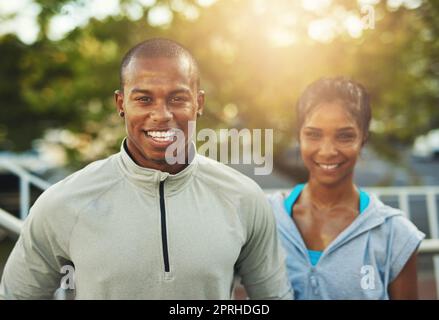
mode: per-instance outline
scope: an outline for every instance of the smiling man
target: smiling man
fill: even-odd
[[[204,105],[204,93],[200,88],[199,74],[197,64],[193,57],[183,48],[162,40],[140,44],[129,51],[122,62],[121,75],[121,90],[116,91],[115,98],[119,114],[126,119],[127,139],[127,147],[132,157],[140,166],[159,170],[171,173],[177,173],[185,167],[184,163],[173,165],[167,162],[165,156],[166,149],[176,140],[176,131],[181,130],[185,137],[183,149],[188,156],[190,143],[189,125],[190,121],[195,121],[197,116],[201,116]],[[164,43],[170,46],[170,50],[164,52],[163,47]]]
[[[48,189],[33,206],[20,237],[6,265],[0,287],[0,297],[8,299],[26,299],[51,298],[63,280],[65,266],[74,267],[74,282],[67,284],[75,289],[76,299],[232,299],[235,276],[239,276],[251,299],[289,299],[292,295],[277,237],[274,217],[262,190],[250,179],[228,167],[198,154],[190,137],[189,123],[202,114],[204,103],[204,93],[200,88],[198,67],[192,55],[177,43],[164,39],[152,39],[139,44],[125,55],[121,68],[121,88],[114,93],[118,113],[125,121],[127,137],[122,144],[120,152],[106,159],[92,163]],[[172,164],[167,161],[166,151],[173,143],[180,144],[185,153],[185,162]],[[177,139],[177,132],[184,132],[184,139]]]

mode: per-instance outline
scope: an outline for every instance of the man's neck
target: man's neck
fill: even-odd
[[[125,150],[131,159],[139,166],[146,168],[157,170],[168,173],[172,174],[176,174],[182,171],[189,165],[188,160],[188,151],[186,154],[185,162],[181,164],[179,163],[172,164],[168,164],[165,159],[161,160],[147,159],[139,154],[137,156],[134,152],[130,151],[128,140],[125,140],[123,146]],[[143,161],[136,160],[141,158]]]

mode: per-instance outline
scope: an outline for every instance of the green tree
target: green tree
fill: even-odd
[[[438,89],[438,60],[439,5],[434,0],[426,1],[417,9],[399,8],[390,10],[384,0],[374,7],[376,19],[374,29],[366,30],[357,38],[350,36],[345,31],[332,34],[332,40],[318,41],[308,36],[308,28],[313,21],[349,14],[361,17],[360,7],[354,1],[333,1],[328,7],[318,11],[305,10],[299,1],[222,0],[208,7],[202,7],[195,1],[158,1],[155,5],[170,5],[174,15],[172,23],[154,27],[148,24],[147,18],[153,7],[143,7],[140,18],[134,20],[129,17],[127,8],[137,1],[123,1],[120,14],[103,20],[91,19],[87,25],[77,28],[58,41],[52,41],[47,36],[50,19],[63,11],[64,5],[72,3],[86,5],[83,1],[60,1],[38,0],[42,8],[39,18],[41,30],[38,40],[30,45],[25,45],[9,34],[0,38],[0,73],[6,76],[0,84],[0,94],[5,112],[0,119],[0,143],[3,148],[21,150],[28,148],[32,140],[41,136],[47,128],[65,128],[75,135],[74,143],[64,143],[72,164],[77,166],[116,151],[124,134],[122,124],[115,113],[112,93],[118,86],[118,69],[121,58],[128,48],[146,38],[161,36],[174,39],[189,47],[201,65],[203,87],[207,90],[207,109],[199,127],[222,128],[275,128],[275,157],[278,168],[289,168],[282,160],[284,151],[292,145],[294,137],[294,105],[300,93],[308,83],[322,76],[345,75],[362,82],[369,90],[372,96],[374,119],[372,145],[380,154],[396,161],[399,157],[388,145],[410,144],[417,135],[439,126]]]

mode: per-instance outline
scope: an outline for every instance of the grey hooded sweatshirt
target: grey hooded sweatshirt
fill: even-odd
[[[404,216],[402,211],[383,204],[374,194],[370,195],[370,202],[366,209],[344,230],[335,238],[323,252],[318,262],[315,266],[311,264],[305,243],[294,221],[285,208],[285,194],[279,192],[268,197],[273,208],[277,222],[279,236],[287,255],[287,271],[297,300],[389,299],[388,287],[396,278],[407,262],[411,255],[415,253],[425,235],[417,229],[415,225]]]

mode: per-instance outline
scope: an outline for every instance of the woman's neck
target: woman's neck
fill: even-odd
[[[309,200],[315,207],[323,209],[330,208],[341,205],[348,205],[358,201],[358,193],[352,178],[348,179],[337,185],[325,185],[320,183],[314,179],[311,178],[308,183],[304,191],[306,193]]]

